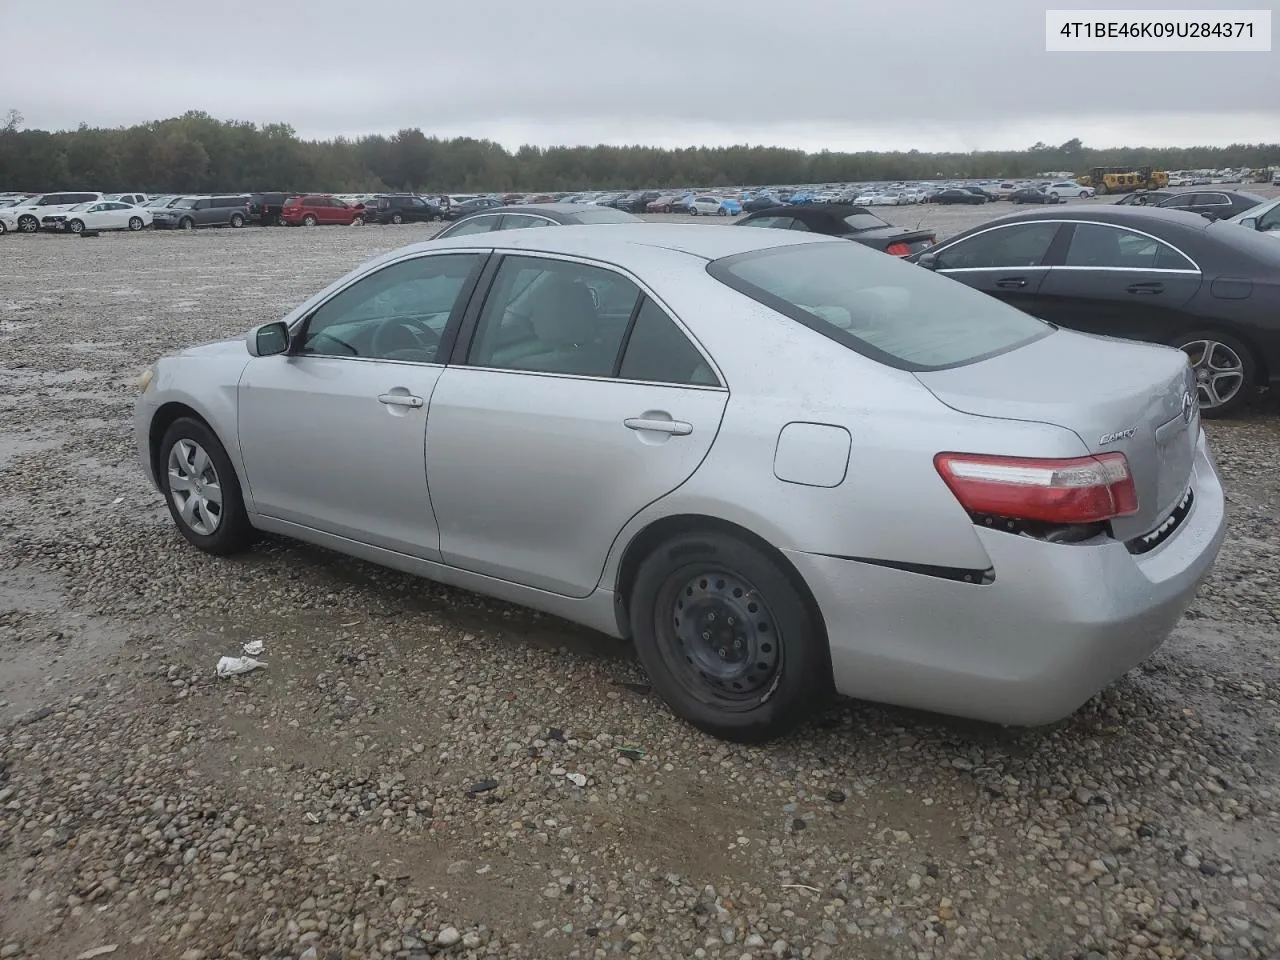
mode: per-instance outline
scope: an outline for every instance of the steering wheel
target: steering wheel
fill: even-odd
[[[399,317],[389,319],[375,328],[371,341],[370,348],[372,355],[378,357],[387,357],[393,353],[405,352],[414,353],[425,353],[433,357],[441,336],[423,323],[406,318]]]

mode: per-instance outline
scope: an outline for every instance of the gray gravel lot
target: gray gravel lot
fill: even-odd
[[[113,944],[112,958],[301,958],[469,957],[962,958],[1280,957],[1280,580],[1280,420],[1271,401],[1209,429],[1229,490],[1232,530],[1217,569],[1167,646],[1060,726],[1014,732],[868,704],[839,704],[795,737],[759,748],[718,743],[675,721],[651,695],[628,648],[554,619],[274,539],[242,558],[216,561],[187,547],[134,463],[129,420],[136,373],[162,351],[245,332],[375,253],[431,235],[431,226],[124,234],[97,238],[5,237],[0,248],[0,958],[64,960]],[[889,219],[953,232],[1008,207],[882,209]],[[268,669],[230,680],[214,679],[214,661],[260,638]]]

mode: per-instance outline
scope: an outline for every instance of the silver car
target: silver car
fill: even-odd
[[[1224,494],[1201,427],[1191,369],[1178,350],[1062,331],[962,285],[856,244],[793,231],[735,231],[688,225],[618,224],[507,231],[414,244],[367,263],[245,339],[198,346],[161,360],[142,376],[135,420],[138,455],[187,540],[213,554],[245,550],[265,530],[549,612],[633,642],[655,688],[681,717],[723,738],[757,740],[788,730],[831,692],[1022,726],[1058,720],[1160,646],[1212,565],[1224,534]]]

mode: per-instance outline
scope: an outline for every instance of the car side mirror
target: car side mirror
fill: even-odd
[[[246,338],[246,345],[251,356],[258,357],[265,357],[283,354],[289,349],[290,339],[288,327],[283,321],[275,321],[257,326],[250,330]]]
[[[1243,218],[1239,223],[1240,226],[1250,229],[1256,230],[1260,229],[1258,218],[1255,217]]]
[[[916,261],[917,265],[931,271],[937,269],[937,259],[936,254],[930,253],[922,253]]]

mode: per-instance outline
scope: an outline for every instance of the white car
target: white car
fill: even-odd
[[[65,214],[70,208],[79,204],[100,201],[103,194],[96,192],[60,192],[40,195],[29,198],[22,203],[6,209],[7,213],[17,218],[17,229],[22,232],[33,233],[38,232],[46,218]]]
[[[8,208],[0,208],[0,236],[12,231],[16,232],[18,228],[17,218],[11,212]]]
[[[118,201],[132,205],[139,206],[147,202],[150,198],[147,194],[135,192],[133,193],[116,193],[104,194],[102,199],[112,201]]]
[[[856,197],[854,201],[855,205],[866,206],[876,204],[878,195],[871,193],[862,193]]]
[[[1280,241],[1280,197],[1267,203],[1253,207],[1229,219],[1225,222],[1233,223],[1265,234]],[[0,214],[6,212],[0,209]]]
[[[94,202],[86,202],[72,207],[64,213],[47,216],[42,219],[41,227],[60,229],[77,234],[87,231],[120,230],[139,231],[152,224],[153,218],[149,209],[118,201],[102,200]]]
[[[1064,200],[1071,198],[1085,199],[1094,197],[1096,193],[1095,189],[1072,181],[1060,181],[1049,184],[1044,191],[1051,197]]]
[[[688,212],[692,215],[715,215],[720,213],[722,198],[706,195],[695,195],[688,206]]]

